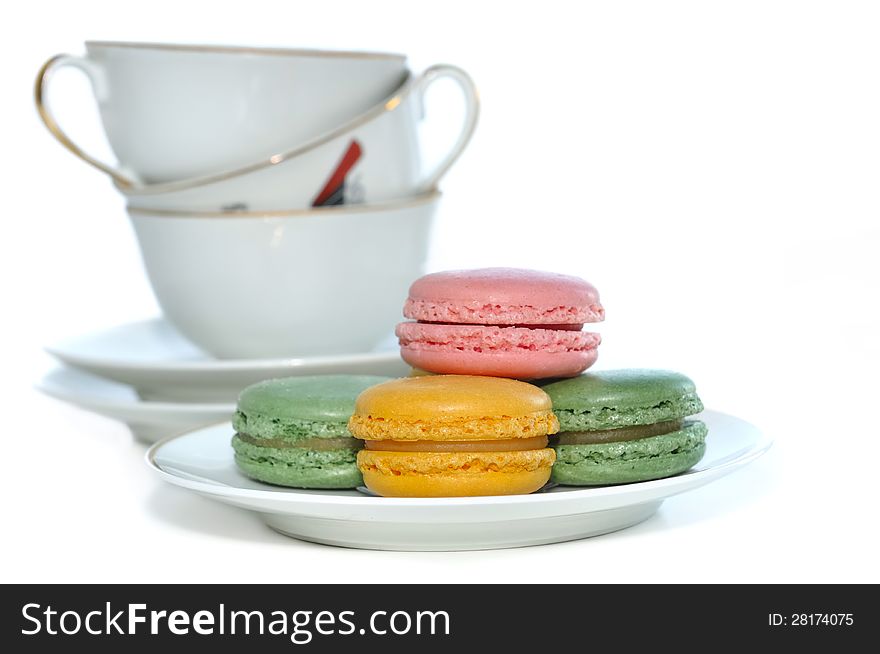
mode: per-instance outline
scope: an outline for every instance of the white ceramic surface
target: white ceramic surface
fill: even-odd
[[[139,397],[145,399],[178,402],[211,403],[234,403],[243,388],[264,379],[291,376],[327,374],[372,374],[403,377],[411,370],[401,359],[391,332],[377,351],[347,355],[278,359],[218,360],[207,355],[184,338],[165,319],[157,318],[123,325],[71,338],[47,347],[46,351],[63,363],[83,371],[133,387]],[[126,388],[129,397],[132,392]]]
[[[36,384],[36,388],[47,395],[86,410],[124,423],[129,427],[136,439],[149,443],[153,443],[173,433],[183,433],[202,426],[230,419],[235,409],[235,403],[180,403],[143,401],[131,387],[68,368],[58,368],[48,373]]]
[[[373,350],[399,321],[409,285],[424,272],[432,223],[439,196],[435,193],[402,203],[349,207],[337,207],[298,212],[201,216],[130,211],[146,271],[158,301],[167,319],[192,341],[217,358],[278,358],[355,353]]]
[[[405,199],[434,189],[441,178],[462,152],[472,136],[478,117],[477,91],[471,79],[463,70],[450,66],[434,66],[407,82],[391,96],[366,113],[301,147],[286,151],[237,170],[229,170],[217,175],[173,183],[134,187],[118,187],[131,207],[177,211],[220,211],[232,208],[252,211],[302,209],[326,203],[327,191],[337,204],[377,203]],[[418,128],[425,114],[423,103],[425,91],[439,79],[450,79],[457,83],[464,97],[466,110],[457,139],[451,144],[445,157],[430,171],[422,170]],[[433,120],[443,121],[443,113],[431,118],[428,111],[426,126]]]
[[[692,470],[671,478],[625,485],[590,488],[557,487],[534,495],[518,496],[463,498],[379,498],[352,491],[314,491],[278,488],[248,479],[236,469],[229,440],[233,428],[228,424],[217,425],[165,440],[153,446],[147,454],[147,463],[165,481],[194,491],[209,498],[259,513],[270,527],[292,537],[330,545],[379,550],[460,550],[505,548],[568,541],[626,528],[650,517],[665,499],[711,482],[757,459],[772,443],[752,425],[736,417],[709,410],[700,416],[709,426],[706,457]]]
[[[47,62],[38,81],[38,107],[50,131],[67,147],[123,182],[159,182],[192,178],[242,166],[305,143],[355,118],[394,92],[407,77],[405,56],[390,54],[104,42],[86,42],[86,56],[58,55]],[[45,88],[54,72],[65,65],[80,69],[89,77],[107,136],[119,166],[98,163],[66,137],[44,103]]]

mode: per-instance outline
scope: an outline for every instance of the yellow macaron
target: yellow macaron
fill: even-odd
[[[349,426],[352,435],[365,441],[365,449],[358,454],[358,465],[367,487],[380,495],[392,497],[432,497],[522,494],[536,491],[548,481],[555,454],[547,445],[547,436],[556,433],[559,427],[548,396],[541,389],[526,383],[503,378],[449,375],[401,378],[372,387],[359,394]]]

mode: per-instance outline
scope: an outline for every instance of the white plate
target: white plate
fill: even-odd
[[[100,415],[126,423],[137,440],[153,443],[172,434],[179,434],[203,426],[230,419],[235,410],[235,403],[208,403],[190,404],[143,401],[130,387],[79,371],[65,368],[59,368],[50,372],[36,384],[36,388],[47,395]]]
[[[395,341],[389,340],[381,351],[344,355],[282,359],[248,360],[217,360],[204,353],[173,329],[165,320],[158,318],[124,325],[71,339],[46,348],[48,353],[70,366],[132,386],[143,399],[191,402],[234,402],[242,389],[255,382],[274,377],[326,374],[371,374],[403,377],[411,370],[400,358]]]
[[[701,417],[709,426],[706,457],[693,469],[675,477],[626,485],[591,488],[558,487],[533,495],[465,498],[379,498],[352,491],[316,491],[279,488],[248,479],[236,469],[229,440],[233,432],[230,424],[217,425],[165,440],[153,446],[147,453],[147,463],[166,481],[222,502],[257,512],[272,529],[296,538],[325,544],[366,549],[439,551],[506,548],[575,540],[626,528],[647,519],[656,511],[664,499],[711,482],[757,459],[772,443],[752,425],[736,417],[708,410]]]

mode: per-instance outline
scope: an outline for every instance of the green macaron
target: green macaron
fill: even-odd
[[[704,455],[707,429],[704,423],[686,418],[704,409],[693,382],[682,374],[662,370],[628,369],[594,372],[542,386],[552,400],[554,411],[560,421],[560,430],[552,444],[558,456],[550,479],[558,484],[584,486],[629,483],[662,478],[681,473],[695,465]]]
[[[347,427],[348,420],[354,411],[356,397],[366,388],[390,380],[381,376],[325,375],[266,380],[248,387],[240,394],[233,424],[236,432],[232,440],[236,464],[248,476],[267,483],[298,488],[325,489],[355,488],[363,483],[356,464],[357,451],[362,447],[362,441],[353,438]]]

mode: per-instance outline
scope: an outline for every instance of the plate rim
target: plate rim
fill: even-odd
[[[712,409],[703,411],[734,419],[749,426],[758,436],[755,443],[733,459],[713,467],[685,474],[653,480],[626,484],[578,488],[574,487],[563,493],[552,493],[496,496],[428,498],[394,498],[359,496],[357,500],[360,507],[385,507],[426,508],[447,507],[451,506],[512,505],[525,502],[530,503],[558,502],[564,499],[574,501],[588,497],[604,497],[637,494],[647,490],[679,486],[708,477],[707,482],[719,476],[719,472],[730,471],[748,464],[764,455],[773,446],[774,440],[752,423],[731,413]],[[204,482],[175,475],[162,468],[155,460],[158,450],[173,441],[209,429],[232,423],[227,420],[193,429],[161,439],[149,447],[144,456],[145,465],[167,482],[209,496],[237,499],[280,501],[293,505],[309,503],[316,505],[346,505],[352,503],[353,495],[338,496],[315,493],[292,493],[281,490],[244,488]]]
[[[72,353],[65,348],[65,344],[117,329],[152,323],[168,323],[159,316],[146,319],[136,320],[74,336],[43,347],[46,353],[63,363],[82,369],[89,370],[97,368],[119,371],[128,370],[142,372],[192,373],[258,371],[273,369],[293,369],[311,365],[358,364],[399,358],[399,350],[393,347],[388,350],[343,354],[261,359],[224,359],[145,361],[117,360]]]
[[[33,386],[35,390],[51,398],[91,411],[135,411],[180,415],[223,412],[233,414],[236,407],[235,402],[218,403],[202,402],[195,403],[145,400],[136,396],[129,399],[99,397],[93,394],[78,393],[73,389],[67,394],[57,386],[53,387],[44,382],[52,373],[65,370],[62,366],[56,366],[45,373]],[[110,379],[101,379],[102,382],[123,386],[129,385]],[[214,427],[224,421],[206,423],[203,428]],[[78,369],[79,374],[89,374]],[[189,433],[198,429],[183,432]]]

